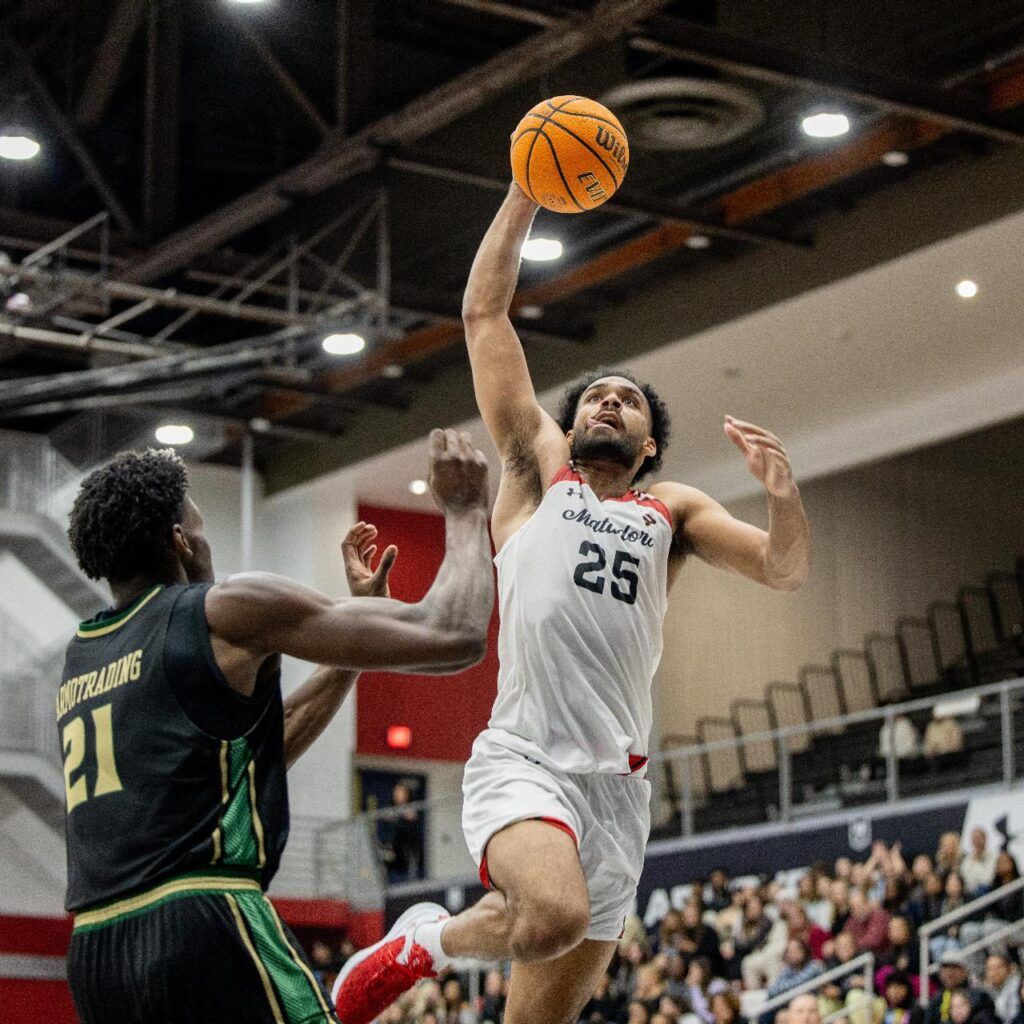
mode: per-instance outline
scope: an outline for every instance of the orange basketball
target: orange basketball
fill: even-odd
[[[520,122],[512,136],[511,159],[514,178],[526,194],[538,204],[556,213],[579,213],[594,209],[609,199],[620,186],[628,168],[629,156],[628,140],[618,119],[601,104],[581,96],[559,96],[542,102],[530,110]]]

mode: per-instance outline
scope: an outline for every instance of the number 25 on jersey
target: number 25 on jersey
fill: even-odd
[[[607,566],[607,555],[603,547],[591,541],[584,541],[579,548],[579,554],[584,557],[593,556],[591,560],[578,563],[574,573],[574,582],[580,587],[598,594],[604,594],[607,580],[603,573]],[[627,604],[635,604],[637,596],[639,578],[636,569],[639,564],[639,559],[626,551],[616,550],[613,554],[610,593],[613,598]]]

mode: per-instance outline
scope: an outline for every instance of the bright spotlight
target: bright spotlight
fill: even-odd
[[[956,292],[961,298],[968,299],[975,297],[978,293],[979,289],[977,283],[969,279],[963,279],[956,286]]]
[[[704,234],[698,233],[694,233],[687,237],[684,243],[688,248],[695,250],[703,250],[711,247],[712,241],[710,237]]]
[[[805,117],[802,122],[802,130],[809,136],[816,138],[831,138],[843,135],[849,131],[850,123],[846,115],[836,112],[824,111]]]
[[[16,161],[26,161],[34,158],[41,152],[41,146],[35,139],[15,131],[0,133],[0,158]]]
[[[415,495],[422,495],[426,493],[428,489],[428,485],[426,481],[421,479],[414,479],[409,483],[408,488],[411,493]]]
[[[323,349],[330,354],[342,356],[356,354],[365,348],[365,339],[360,335],[353,333],[335,333],[325,337],[322,342]]]
[[[559,259],[563,254],[563,245],[559,240],[540,237],[528,239],[523,245],[521,252],[523,258],[532,261],[551,261]]]
[[[182,424],[165,424],[157,428],[155,432],[156,440],[161,443],[174,446],[190,444],[194,438],[194,431],[190,426]]]
[[[881,158],[884,165],[891,167],[901,167],[905,166],[909,163],[910,157],[906,152],[899,150],[890,150],[883,154]]]

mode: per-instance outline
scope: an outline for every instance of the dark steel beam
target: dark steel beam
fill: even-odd
[[[180,72],[182,33],[180,0],[163,0],[151,4],[149,11],[144,139],[145,143],[144,164],[143,220],[147,237],[151,239],[167,230],[175,220],[178,180],[179,153],[178,149]]]
[[[337,0],[336,35],[337,53],[335,119],[337,130],[345,135],[361,128],[371,120],[376,89],[374,21],[374,3],[370,0]]]
[[[674,222],[686,224],[695,232],[752,244],[805,248],[809,243],[761,231],[732,227],[694,216],[691,212],[675,203],[657,200],[618,196],[602,205],[600,211],[632,218],[638,217],[659,223]],[[388,159],[388,165],[394,169],[478,187],[496,192],[506,192],[509,186],[509,180],[487,176],[418,159],[399,157]]]
[[[306,94],[259,33],[243,18],[232,19],[231,27],[239,32],[248,43],[285,93],[310,123],[316,132],[321,135],[326,135],[330,129],[329,125]]]
[[[813,90],[818,93],[943,125],[946,129],[964,131],[1005,144],[1024,145],[1024,134],[993,121],[986,110],[983,95],[974,98],[961,92],[953,93],[917,80],[824,61],[816,56],[766,47],[757,42],[668,16],[655,16],[648,22],[644,36],[632,42],[637,47],[681,60],[707,65],[728,73],[779,85]]]
[[[81,94],[75,115],[76,125],[87,129],[94,128],[99,124],[110,101],[134,37],[141,25],[146,6],[146,0],[122,0],[110,17],[105,35],[97,50]]]
[[[134,233],[135,228],[132,220],[86,148],[79,138],[74,128],[57,104],[45,84],[35,71],[27,55],[9,36],[3,34],[0,38],[0,50],[6,50],[9,58],[28,85],[36,100],[54,126],[64,143],[71,151],[88,179],[102,199],[113,217],[124,231]]]
[[[592,11],[546,30],[488,60],[349,137],[335,129],[317,154],[154,247],[128,274],[133,281],[148,281],[180,268],[200,254],[289,209],[295,196],[314,196],[378,164],[379,149],[412,143],[460,119],[528,78],[547,72],[606,40],[617,38],[634,23],[648,17],[667,5],[670,0],[601,0]]]
[[[644,31],[628,41],[633,48],[684,61],[705,65],[738,77],[760,80],[775,85],[813,91],[894,113],[934,121],[951,130],[961,130],[1006,144],[1022,145],[1024,134],[990,120],[982,98],[959,95],[917,80],[826,62],[814,56],[766,47],[759,43],[671,16],[655,15],[645,23]],[[531,24],[552,26],[567,14],[564,8],[547,13],[498,0],[443,0],[449,4]]]

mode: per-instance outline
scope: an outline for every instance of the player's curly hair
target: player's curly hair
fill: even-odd
[[[68,535],[72,549],[83,572],[91,578],[122,582],[144,575],[159,573],[163,565],[174,524],[181,521],[188,484],[185,462],[172,449],[121,452],[107,464],[91,473],[83,482],[71,510]]]
[[[562,394],[556,418],[560,428],[566,433],[573,428],[579,401],[586,390],[597,380],[611,376],[621,377],[636,385],[644,395],[649,405],[652,423],[651,435],[657,446],[656,455],[646,458],[639,468],[634,478],[635,482],[660,469],[663,459],[663,454],[669,443],[671,431],[671,418],[666,404],[650,384],[639,382],[632,373],[618,368],[603,366],[588,372],[570,383]]]

